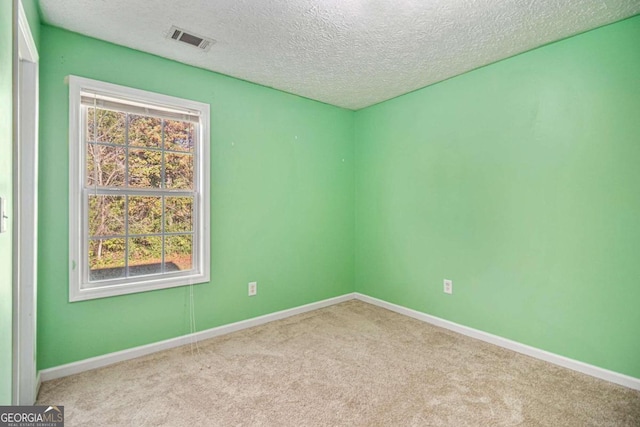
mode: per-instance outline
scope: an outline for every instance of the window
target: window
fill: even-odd
[[[69,76],[70,102],[70,302],[205,282],[209,282],[209,105],[201,103],[82,78]]]

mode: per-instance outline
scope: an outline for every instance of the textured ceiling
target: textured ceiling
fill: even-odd
[[[86,35],[349,109],[360,109],[547,43],[640,13],[640,0],[215,0],[40,0],[43,19],[46,23]],[[169,40],[164,37],[172,25],[217,40],[208,52]]]

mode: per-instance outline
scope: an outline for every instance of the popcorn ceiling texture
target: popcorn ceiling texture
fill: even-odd
[[[640,13],[640,0],[314,0],[181,0],[120,0],[98,1],[74,0],[40,0],[43,19],[46,23],[79,33],[334,105],[354,110],[366,107],[533,48]],[[167,39],[165,35],[172,25],[217,40],[208,53]]]

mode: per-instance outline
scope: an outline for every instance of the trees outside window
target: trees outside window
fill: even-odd
[[[72,262],[70,296],[71,301],[208,281],[208,195],[208,112],[208,105],[71,76],[70,80],[71,102],[70,125],[71,143],[71,256]]]

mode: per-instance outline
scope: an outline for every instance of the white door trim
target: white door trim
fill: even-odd
[[[32,405],[36,400],[39,382],[36,361],[36,312],[37,290],[37,214],[38,148],[38,53],[21,0],[15,0],[13,6],[17,8],[16,45],[14,56],[14,106],[13,189],[14,187],[13,236],[13,362],[12,403],[16,405]]]

